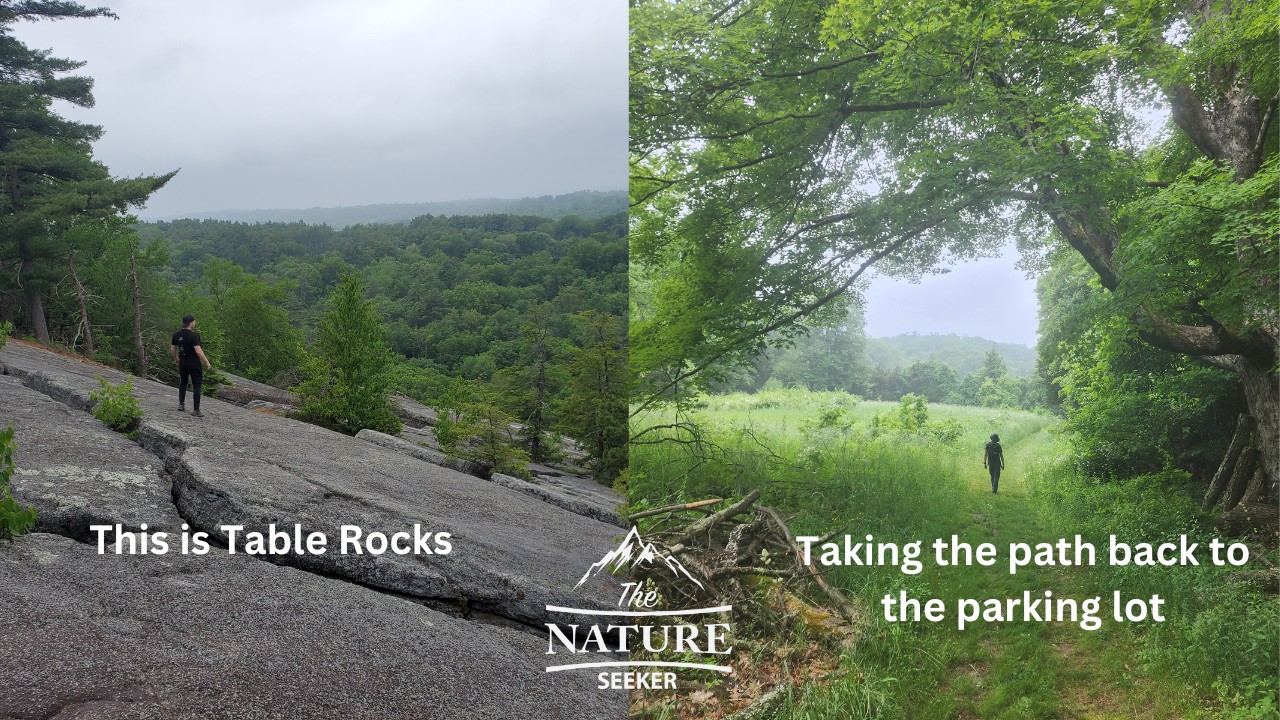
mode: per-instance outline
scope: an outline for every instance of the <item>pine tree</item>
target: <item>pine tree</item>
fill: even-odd
[[[553,399],[563,385],[564,370],[559,361],[566,352],[564,341],[556,336],[553,325],[556,316],[550,305],[544,304],[530,308],[520,329],[522,357],[519,365],[504,369],[496,374],[494,386],[505,399],[504,405],[515,414],[519,424],[518,440],[532,461],[540,463],[560,459],[557,437],[552,431],[555,419],[552,409]]]
[[[570,395],[560,408],[561,423],[569,435],[584,443],[593,461],[597,480],[611,481],[626,467],[628,434],[626,385],[625,381],[626,359],[617,329],[617,318],[591,310],[577,315],[587,334],[584,346],[578,350],[571,369]]]
[[[298,413],[302,418],[352,436],[363,428],[398,434],[401,426],[393,411],[389,398],[391,372],[396,358],[384,341],[385,330],[381,318],[371,302],[364,299],[364,283],[358,275],[348,274],[343,277],[329,299],[329,309],[320,319],[317,339],[304,359],[302,369],[304,381],[295,389],[305,400]]]
[[[62,235],[80,217],[110,217],[140,205],[175,174],[120,180],[110,178],[107,168],[92,158],[91,143],[102,135],[101,127],[63,119],[50,108],[55,99],[85,108],[93,105],[91,78],[68,74],[85,63],[52,56],[48,51],[30,49],[12,36],[13,25],[20,20],[116,17],[105,8],[90,9],[74,2],[42,2],[32,0],[0,4],[0,239],[0,267],[17,267],[17,283],[26,304],[32,330],[40,342],[50,342],[42,294],[65,277],[69,252]]]

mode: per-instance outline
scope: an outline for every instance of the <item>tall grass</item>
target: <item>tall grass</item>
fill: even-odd
[[[1041,433],[1054,420],[1033,413],[940,405],[928,407],[930,427],[954,421],[956,433],[905,432],[891,420],[903,409],[896,403],[863,402],[848,394],[791,390],[707,397],[699,410],[680,418],[701,428],[697,439],[632,446],[629,502],[638,508],[713,497],[737,497],[760,487],[762,502],[787,512],[795,533],[821,536],[835,532],[890,542],[927,541],[957,533],[968,542],[1044,541],[1081,534],[1098,549],[1098,565],[1074,572],[1028,568],[1016,576],[974,568],[934,569],[912,576],[895,567],[832,567],[827,580],[860,598],[874,617],[885,594],[903,591],[916,598],[1015,597],[1025,589],[1055,588],[1063,596],[1109,596],[1116,589],[1127,598],[1162,596],[1168,620],[1139,626],[1109,623],[1091,634],[1070,626],[1012,624],[964,632],[942,625],[871,622],[863,640],[830,681],[790,689],[779,718],[1052,718],[1071,711],[1072,693],[1106,689],[1116,716],[1219,718],[1225,720],[1277,718],[1275,672],[1280,660],[1280,605],[1237,579],[1231,567],[1112,567],[1105,561],[1109,534],[1128,542],[1177,542],[1182,533],[1205,548],[1214,533],[1200,521],[1194,487],[1173,473],[1102,484],[1078,474],[1069,458],[1070,438]],[[982,447],[991,433],[998,433],[1007,450],[1017,443],[1011,494],[989,495],[981,469]],[[1075,645],[1088,659],[1062,660],[1053,643]],[[650,425],[671,423],[676,417],[649,417]]]
[[[776,506],[793,515],[792,529],[798,534],[826,535],[839,529],[855,536],[873,535],[878,540],[901,542],[944,535],[956,528],[955,500],[967,492],[962,467],[980,464],[983,446],[991,432],[998,432],[1006,444],[1015,443],[1053,422],[1049,417],[1021,411],[940,405],[927,407],[929,424],[957,422],[961,432],[944,442],[928,432],[875,431],[876,417],[891,418],[901,410],[898,403],[861,401],[848,393],[793,389],[708,397],[691,419],[701,428],[700,442],[662,442],[651,436],[631,449],[629,496],[633,509],[708,498],[741,496],[756,488],[763,489],[761,503]],[[898,569],[835,568],[829,577],[859,592],[879,591],[887,584],[899,589],[904,580]],[[672,418],[649,418],[650,423],[667,422]]]
[[[806,426],[822,413],[834,409],[842,410],[854,424],[854,429],[869,428],[877,415],[884,416],[896,414],[900,405],[896,402],[866,401],[848,393],[836,391],[813,391],[793,389],[762,391],[754,394],[740,393],[705,397],[696,416],[703,421],[712,421],[727,426],[749,427],[778,435],[801,435]],[[980,449],[991,433],[998,433],[1005,444],[1015,443],[1044,427],[1051,420],[1040,414],[1002,408],[986,408],[940,404],[932,404],[927,407],[932,422],[958,421],[964,431],[959,444]],[[661,418],[654,417],[641,422],[657,423]]]
[[[1249,719],[1278,718],[1276,669],[1280,664],[1280,605],[1242,580],[1239,568],[1211,566],[1207,544],[1218,534],[1201,520],[1197,497],[1203,489],[1189,484],[1187,477],[1175,472],[1102,483],[1080,475],[1067,456],[1065,440],[1028,474],[1032,500],[1042,522],[1065,535],[1079,533],[1099,549],[1099,563],[1083,580],[1096,593],[1107,595],[1118,589],[1127,597],[1149,597],[1158,593],[1166,602],[1166,622],[1151,625],[1138,639],[1139,657],[1151,674],[1163,676],[1203,696],[1212,697],[1222,708],[1220,718]],[[1199,544],[1200,566],[1142,567],[1110,565],[1105,555],[1110,534],[1125,543],[1178,543],[1181,535]]]
[[[791,390],[710,397],[691,418],[702,430],[699,443],[662,442],[632,446],[629,496],[635,509],[712,497],[736,497],[760,487],[760,503],[778,507],[791,517],[791,529],[798,535],[850,534],[857,542],[870,535],[878,542],[904,543],[923,540],[927,568],[928,539],[950,535],[970,517],[957,511],[957,502],[969,493],[965,474],[980,466],[983,446],[991,432],[998,432],[1007,444],[1028,436],[1052,422],[1049,418],[1025,412],[949,406],[929,406],[929,424],[958,421],[960,431],[945,442],[935,432],[895,430],[888,421],[902,409],[898,403],[862,402],[852,395]],[[907,718],[904,695],[915,692],[916,673],[936,655],[936,639],[924,637],[919,627],[871,621],[857,651],[843,658],[836,682],[791,689],[779,716],[801,718]],[[880,611],[879,597],[904,590],[913,597],[931,597],[928,574],[905,574],[896,566],[845,566],[827,568],[827,580],[858,598],[873,616]],[[675,418],[650,419],[650,423],[669,422]]]
[[[714,421],[702,420],[702,442],[695,446],[676,443],[643,444],[632,447],[629,493],[633,505],[646,506],[718,496],[740,496],[756,488],[763,489],[762,503],[777,506],[795,514],[795,531],[825,534],[835,529],[834,522],[861,533],[887,530],[899,535],[929,526],[931,519],[950,504],[948,498],[963,491],[956,450],[924,435],[897,434],[868,437],[845,428],[802,428],[800,422],[783,431],[778,424],[767,422],[743,422],[710,411]],[[980,444],[974,456],[980,457]]]

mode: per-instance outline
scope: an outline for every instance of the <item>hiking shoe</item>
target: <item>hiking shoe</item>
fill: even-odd
[[[200,410],[196,410],[191,414],[195,417],[203,417],[203,415]]]
[[[179,404],[178,408],[177,408],[179,412],[185,412],[185,407],[183,404]]]

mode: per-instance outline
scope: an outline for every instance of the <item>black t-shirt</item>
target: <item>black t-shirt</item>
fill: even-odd
[[[986,444],[986,453],[989,463],[998,467],[1002,459],[1002,449],[999,442],[991,441]]]
[[[199,334],[191,329],[183,328],[173,334],[172,345],[176,346],[180,365],[197,365],[201,364],[195,349],[201,345],[201,339]]]

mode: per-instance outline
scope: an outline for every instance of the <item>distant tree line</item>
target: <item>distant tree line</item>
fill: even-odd
[[[1029,409],[1046,407],[1045,383],[1039,376],[1021,377],[1010,374],[1006,359],[994,343],[977,338],[961,338],[957,336],[903,336],[879,341],[866,337],[863,311],[853,303],[838,320],[818,327],[772,347],[746,364],[722,372],[724,377],[712,389],[756,391],[770,384],[814,390],[843,390],[867,399],[897,402],[906,395],[920,396],[932,403]],[[904,339],[915,345],[936,345],[940,359],[915,360],[897,367],[870,362],[868,350],[870,343],[879,342],[882,348],[893,348],[895,342]],[[969,373],[958,372],[957,365],[964,365],[975,351],[981,360]],[[985,352],[974,350],[984,344],[988,348]]]
[[[478,216],[494,214],[527,215],[556,219],[571,215],[585,219],[593,220],[626,211],[626,191],[578,191],[572,193],[515,199],[471,199],[467,200],[385,204],[299,209],[235,210],[210,212],[199,216],[206,219],[254,223],[281,222],[305,222],[312,225],[327,225],[336,229],[358,224],[378,224],[407,223],[417,217],[428,215],[459,215]]]

